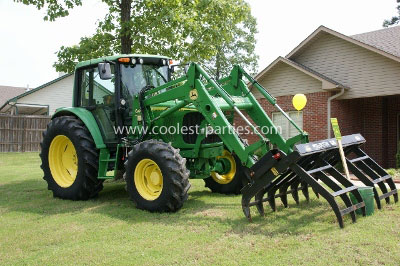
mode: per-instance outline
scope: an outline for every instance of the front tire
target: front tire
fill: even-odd
[[[131,200],[135,203],[137,208],[147,210],[153,212],[174,212],[180,209],[188,197],[188,191],[190,187],[189,179],[189,172],[186,168],[186,160],[181,157],[178,150],[166,143],[154,140],[148,140],[135,145],[129,153],[125,166],[126,171],[124,177],[127,184],[127,190]]]
[[[85,200],[97,196],[103,187],[102,180],[97,179],[99,154],[90,133],[81,120],[71,116],[62,116],[54,118],[48,125],[47,129],[43,134],[43,140],[41,144],[41,151],[40,155],[42,162],[41,167],[44,173],[44,179],[48,185],[48,189],[53,192],[53,196],[64,199],[79,200]]]

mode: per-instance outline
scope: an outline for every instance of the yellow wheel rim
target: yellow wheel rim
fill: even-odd
[[[230,163],[231,167],[229,172],[225,174],[219,174],[216,172],[211,172],[211,175],[212,177],[217,183],[222,184],[227,184],[231,182],[233,180],[236,173],[236,162],[234,158],[230,152],[226,150],[224,150],[223,155],[216,158],[217,160],[222,158],[227,159]]]
[[[145,199],[151,201],[157,199],[160,195],[162,191],[163,185],[163,176],[159,167],[153,160],[149,159],[142,159],[137,165],[134,172],[134,182],[137,190],[140,195]]]
[[[73,144],[69,138],[63,135],[57,135],[52,141],[50,146],[49,151],[48,157],[50,170],[53,178],[58,185],[65,188],[70,187],[75,181],[78,169],[78,161],[77,154],[75,148]]]

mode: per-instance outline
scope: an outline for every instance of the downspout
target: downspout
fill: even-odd
[[[343,95],[345,91],[345,88],[343,87],[341,87],[341,91],[338,93],[328,98],[327,105],[327,125],[328,139],[331,138],[331,105],[331,101]]]

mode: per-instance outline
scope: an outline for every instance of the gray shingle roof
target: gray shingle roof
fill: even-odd
[[[374,47],[395,56],[400,57],[400,26],[396,26],[394,27],[386,28],[370,32],[358,34],[349,37]]]
[[[343,88],[348,89],[349,87],[342,84],[320,73],[304,65],[289,59],[285,59],[291,62],[301,68],[302,68],[307,71],[314,74],[315,75],[338,86],[339,87]]]
[[[0,106],[1,106],[10,99],[19,95],[25,92],[27,88],[21,87],[4,86],[0,86]]]

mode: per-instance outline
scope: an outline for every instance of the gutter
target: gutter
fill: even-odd
[[[331,137],[331,125],[330,127],[331,119],[331,101],[343,95],[345,91],[345,88],[343,87],[341,87],[341,91],[338,93],[328,98],[327,105],[327,127],[328,139],[332,138]]]
[[[9,100],[5,102],[0,108],[0,113],[2,109],[9,104]]]
[[[8,105],[12,105],[13,106],[17,101],[17,99],[16,99],[18,96],[11,98],[4,103],[0,108],[0,113],[2,109]]]

